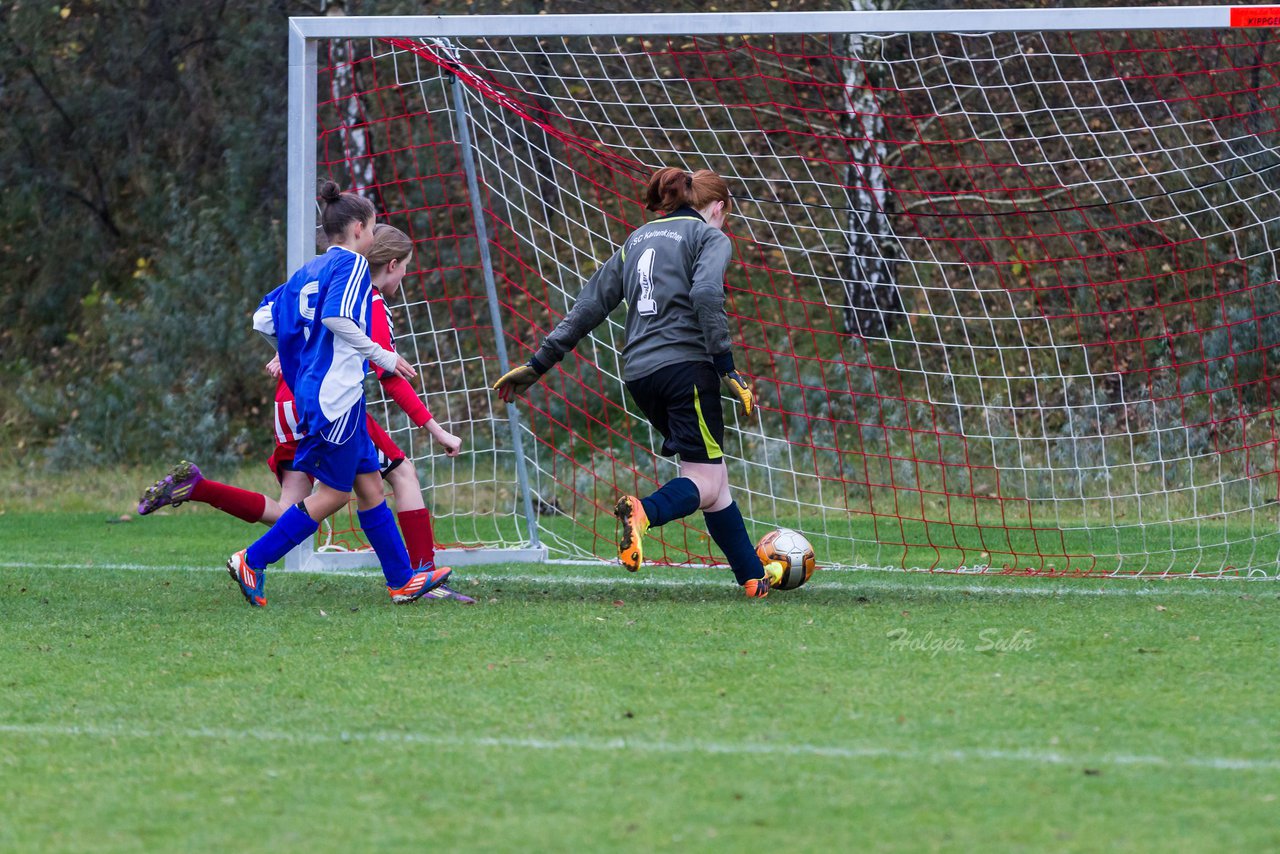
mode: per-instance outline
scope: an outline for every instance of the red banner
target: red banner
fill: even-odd
[[[1230,27],[1252,28],[1280,27],[1280,6],[1255,6],[1251,7],[1232,7],[1230,13]]]

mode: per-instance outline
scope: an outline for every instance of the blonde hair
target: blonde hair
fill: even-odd
[[[393,260],[406,261],[413,252],[413,244],[411,240],[404,232],[388,224],[380,223],[375,226],[373,246],[366,255],[371,270],[383,267]]]

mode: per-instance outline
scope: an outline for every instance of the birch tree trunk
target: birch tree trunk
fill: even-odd
[[[854,336],[885,338],[903,318],[903,308],[895,278],[897,263],[901,256],[892,220],[893,197],[887,193],[887,180],[882,164],[887,154],[887,147],[883,140],[885,125],[874,90],[875,80],[870,77],[880,58],[882,41],[853,32],[845,39],[848,58],[844,72],[846,114],[843,127],[849,158],[846,180],[849,208],[847,227],[848,260],[845,271],[844,287],[847,300],[844,317],[845,331]],[[850,0],[853,11],[873,10],[882,7],[876,0]]]
[[[351,189],[366,197],[381,211],[382,206],[375,190],[376,175],[368,132],[363,127],[357,68],[354,60],[357,56],[353,41],[345,40],[333,40],[331,57],[334,68],[330,84],[330,95],[343,117],[341,135],[343,155],[350,173]],[[326,5],[323,12],[328,16],[345,16],[345,0],[337,0]]]

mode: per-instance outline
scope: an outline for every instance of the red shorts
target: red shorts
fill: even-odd
[[[384,428],[370,416],[366,415],[366,429],[378,452],[380,471],[384,478],[406,458],[405,452],[399,448]],[[292,463],[298,447],[298,438],[293,438],[285,442],[278,441],[267,463],[279,483],[282,479],[283,471],[292,470]]]

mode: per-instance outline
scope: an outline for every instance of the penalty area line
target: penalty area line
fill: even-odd
[[[102,739],[162,739],[281,743],[295,745],[362,744],[401,746],[405,744],[458,749],[506,749],[553,752],[576,751],[611,753],[727,755],[731,756],[810,757],[839,760],[884,759],[934,764],[952,762],[1010,762],[1052,766],[1181,768],[1226,771],[1280,771],[1280,759],[1188,756],[1175,758],[1136,754],[1074,755],[1057,751],[966,748],[931,750],[913,750],[874,745],[830,745],[778,742],[665,741],[646,739],[571,737],[552,739],[505,736],[428,735],[418,732],[283,731],[277,730],[198,728],[154,729],[88,725],[24,724],[0,724],[0,732],[14,735],[61,738],[80,737]]]

